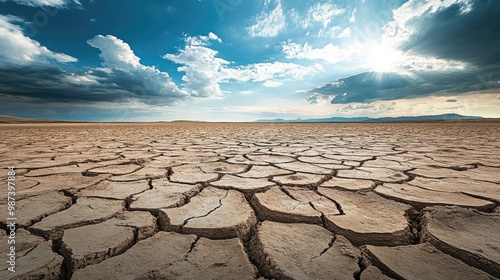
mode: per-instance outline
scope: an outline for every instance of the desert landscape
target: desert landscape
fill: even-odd
[[[0,162],[2,167],[0,195],[1,216],[0,279],[410,279],[500,279],[500,171],[499,140],[500,122],[402,123],[280,123],[219,123],[173,122],[169,123],[77,123],[0,124]],[[13,250],[15,264],[10,263]]]

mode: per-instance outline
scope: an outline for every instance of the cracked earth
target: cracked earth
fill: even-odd
[[[179,122],[150,124],[66,124],[0,125],[0,152],[1,180],[4,185],[0,190],[0,279],[495,279],[500,278],[500,209],[500,125],[495,123],[309,124],[228,124]],[[16,243],[17,265],[15,273],[7,271],[7,166],[16,166],[16,202],[17,224]]]

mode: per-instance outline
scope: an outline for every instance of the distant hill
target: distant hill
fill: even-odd
[[[303,119],[287,120],[278,118],[276,119],[264,119],[258,120],[255,122],[315,122],[319,123],[324,122],[407,122],[430,121],[446,121],[469,120],[477,120],[482,119],[482,117],[474,116],[465,116],[457,114],[444,114],[440,115],[413,116],[391,117],[374,118],[364,117],[355,117],[351,118],[337,117],[324,118],[312,119]]]
[[[21,118],[17,117],[2,115],[0,115],[0,123],[9,123],[13,124],[24,123],[63,123],[68,121],[53,120],[39,119],[37,119]]]

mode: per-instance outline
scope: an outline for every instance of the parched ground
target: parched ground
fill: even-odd
[[[0,279],[491,279],[500,278],[500,124],[496,123],[303,124],[180,123],[123,124],[5,124],[0,126],[0,161],[2,186],[0,190]],[[7,166],[16,166],[16,273],[7,271],[6,252],[9,252],[7,221]]]

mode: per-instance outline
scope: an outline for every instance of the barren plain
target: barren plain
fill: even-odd
[[[469,123],[301,124],[215,123],[176,122],[170,123],[116,124],[0,124],[1,186],[0,191],[0,279],[491,279],[500,278],[500,123]],[[7,178],[9,165],[15,167],[16,264],[14,273],[8,270],[9,228]]]

